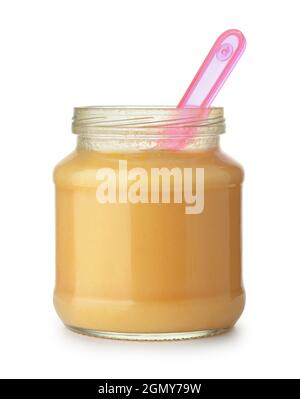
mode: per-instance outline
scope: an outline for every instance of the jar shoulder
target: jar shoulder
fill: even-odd
[[[53,173],[53,178],[56,185],[68,187],[77,186],[91,186],[95,185],[95,173],[100,168],[107,167],[107,162],[110,158],[111,155],[98,152],[82,151],[75,150],[60,161],[55,167]]]
[[[228,185],[242,183],[244,176],[244,172],[242,167],[238,162],[218,148],[208,152],[192,152],[170,153],[154,151],[153,152],[127,153],[106,153],[81,151],[75,150],[58,163],[54,170],[53,176],[56,184],[81,185],[95,185],[95,173],[100,168],[113,168],[118,174],[119,160],[126,160],[128,168],[143,167],[148,173],[150,168],[167,168],[171,169],[175,167],[184,168],[188,167],[193,168],[204,168],[206,180],[212,183]]]
[[[228,187],[238,185],[242,183],[244,179],[244,171],[242,166],[237,161],[227,154],[218,148],[211,154],[207,160],[199,160],[199,163],[204,166],[205,172],[205,178],[207,186],[216,186],[214,187],[224,186]]]
[[[72,169],[72,165],[75,165],[77,161],[78,155],[77,151],[75,150],[60,161],[58,162],[54,168],[53,173],[53,178],[55,182],[63,175],[69,174],[70,173]]]
[[[221,150],[218,150],[215,156],[218,161],[218,163],[221,168],[224,166],[228,168],[231,172],[237,174],[240,178],[242,181],[244,177],[244,169],[243,167],[238,161]]]

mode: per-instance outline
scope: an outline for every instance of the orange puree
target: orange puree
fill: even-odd
[[[55,170],[54,177],[56,185],[57,273],[54,301],[57,312],[65,324],[71,327],[107,332],[146,333],[169,333],[231,328],[241,315],[244,305],[244,294],[241,278],[241,263],[240,212],[242,169],[216,147],[203,151],[177,151],[167,150],[124,152],[114,153],[77,150],[59,164]],[[200,214],[185,214],[186,203],[99,203],[95,197],[99,182],[96,178],[97,170],[110,167],[118,176],[119,160],[127,160],[128,169],[139,167],[150,173],[150,168],[204,168],[204,208]]]

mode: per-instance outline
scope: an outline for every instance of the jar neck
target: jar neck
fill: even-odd
[[[145,150],[166,150],[205,151],[217,147],[219,143],[219,135],[225,132],[225,125],[222,108],[208,108],[204,109],[192,108],[172,108],[142,107],[138,108],[126,107],[86,107],[82,108],[75,108],[73,122],[73,132],[78,135],[78,142],[77,149],[82,150],[108,152],[114,151],[119,152],[131,152]]]
[[[77,149],[80,151],[111,152],[131,152],[153,150],[157,151],[162,150],[178,150],[178,143],[175,148],[164,146],[163,140],[137,139],[128,139],[118,140],[103,138],[97,136],[77,135]],[[198,137],[187,143],[185,143],[184,147],[179,149],[181,151],[207,151],[218,148],[220,140],[219,136],[215,135],[213,136]]]

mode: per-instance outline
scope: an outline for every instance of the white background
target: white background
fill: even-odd
[[[114,378],[123,377],[258,378],[299,377],[300,332],[299,310],[300,274],[299,237],[300,209],[299,150],[299,94],[300,46],[299,1],[165,0],[55,1],[11,0],[0,2],[0,124],[1,172],[0,243],[0,377],[41,378]],[[211,339],[166,343],[135,343],[101,340],[80,336],[67,331],[56,315],[52,303],[54,280],[54,191],[52,173],[54,165],[75,148],[75,139],[70,130],[72,107],[80,105],[176,105],[218,34],[229,28],[240,28],[248,39],[248,48],[214,104],[225,106],[227,121],[227,134],[221,138],[223,149],[242,163],[246,172],[244,188],[244,279],[247,296],[246,310],[232,333]]]

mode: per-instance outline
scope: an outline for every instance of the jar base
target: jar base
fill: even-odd
[[[204,330],[195,331],[179,332],[157,333],[133,333],[101,331],[89,329],[66,325],[67,328],[73,332],[93,337],[119,340],[138,341],[162,341],[179,340],[183,340],[201,338],[210,337],[222,334],[228,332],[231,328],[210,329]]]

